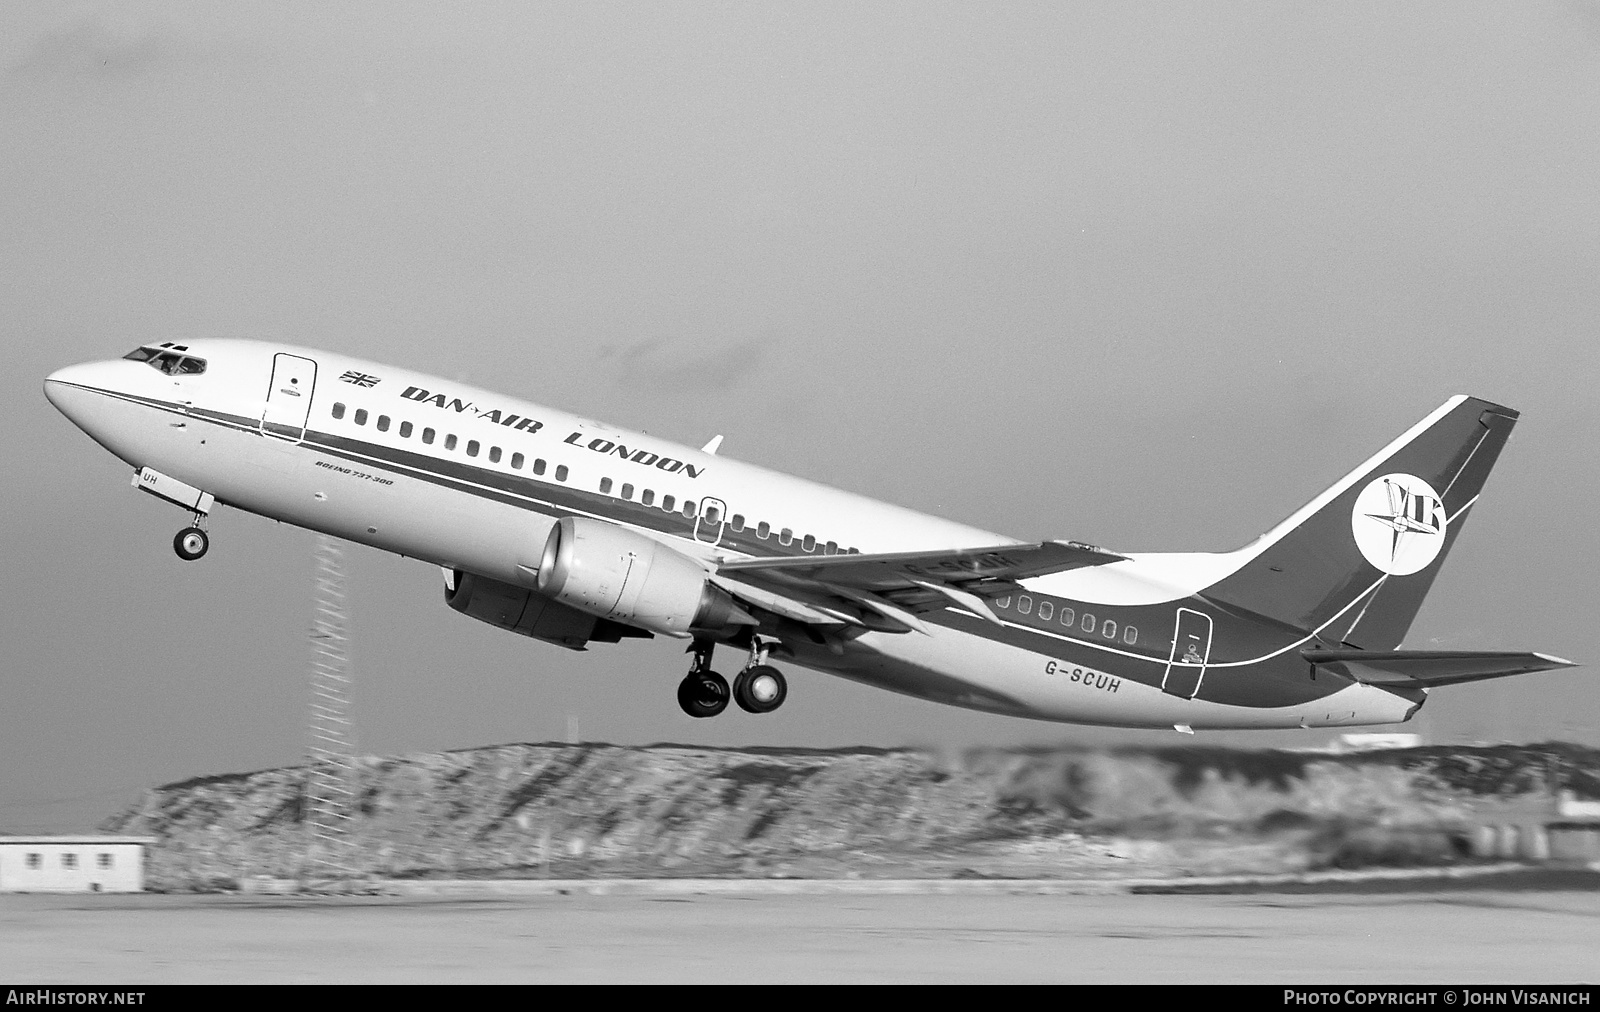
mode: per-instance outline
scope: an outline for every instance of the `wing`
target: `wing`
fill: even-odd
[[[1448,651],[1371,651],[1307,647],[1300,654],[1315,667],[1328,669],[1362,683],[1400,688],[1432,687],[1574,666],[1574,662],[1539,653]]]
[[[1123,560],[1127,557],[1079,542],[1046,541],[1041,543],[895,553],[812,556],[741,560],[722,564],[717,571],[717,583],[753,604],[809,624],[856,624],[885,631],[927,631],[915,613],[955,603],[999,625],[985,599],[1012,593],[1022,579]]]

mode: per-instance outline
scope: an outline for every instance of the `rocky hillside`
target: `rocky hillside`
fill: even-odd
[[[1600,751],[1564,744],[1483,748],[1423,748],[1342,756],[1203,748],[1090,751],[987,751],[949,759],[909,750],[727,750],[672,746],[514,744],[437,754],[362,760],[355,815],[341,861],[354,873],[387,876],[1001,876],[1037,877],[1285,870],[1334,864],[1435,862],[1461,859],[1463,829],[1488,806],[1546,801],[1557,784],[1600,798]],[[100,828],[157,837],[148,876],[154,888],[224,888],[248,875],[291,877],[306,871],[305,767],[203,778],[157,788]]]

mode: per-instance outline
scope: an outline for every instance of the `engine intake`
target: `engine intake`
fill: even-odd
[[[570,517],[560,519],[552,530],[542,553],[537,580],[538,592],[587,614],[680,638],[699,632],[719,634],[757,623],[726,591],[710,582],[706,569],[697,561],[643,535],[603,521]]]

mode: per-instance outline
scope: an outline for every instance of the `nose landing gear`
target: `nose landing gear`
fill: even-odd
[[[173,540],[174,552],[184,561],[194,561],[204,556],[209,548],[209,538],[204,528],[207,517],[216,501],[211,494],[147,467],[141,467],[134,474],[132,483],[134,487],[187,510],[193,514],[193,524],[178,533]]]

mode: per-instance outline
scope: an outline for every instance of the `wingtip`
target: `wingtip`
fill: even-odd
[[[1543,653],[1535,652],[1535,656],[1539,657],[1540,659],[1562,667],[1571,667],[1580,666],[1580,662],[1576,662],[1552,655]]]

